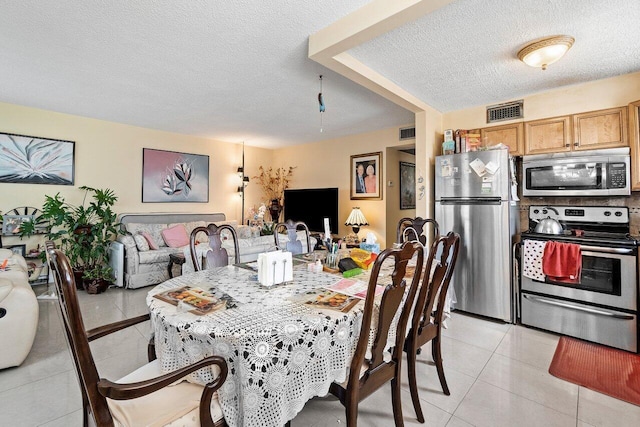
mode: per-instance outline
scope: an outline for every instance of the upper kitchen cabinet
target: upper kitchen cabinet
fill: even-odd
[[[573,115],[574,138],[572,150],[588,150],[606,148],[624,147],[628,145],[627,134],[627,107],[615,108]]]
[[[509,147],[509,153],[514,156],[522,156],[524,153],[524,126],[522,122],[499,126],[495,126],[481,129],[481,140],[485,146],[489,146],[501,143]]]
[[[640,100],[630,103],[628,108],[629,114],[629,124],[631,156],[631,169],[632,191],[636,191],[640,190]]]
[[[525,154],[531,155],[536,154],[550,153],[571,151],[571,116],[557,117],[526,122],[524,126],[525,130]]]

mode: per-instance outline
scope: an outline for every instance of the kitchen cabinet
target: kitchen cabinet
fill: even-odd
[[[630,103],[628,107],[629,119],[629,133],[631,153],[631,171],[632,191],[636,191],[640,190],[640,100]]]
[[[620,107],[609,109],[596,111],[573,115],[574,140],[572,149],[576,151],[606,148],[624,147],[628,145],[627,134],[627,107]]]
[[[629,145],[627,135],[627,106],[608,109],[533,121],[525,122],[525,154],[538,154],[600,149],[608,148],[625,147]]]
[[[489,127],[481,129],[481,139],[483,146],[489,146],[502,143],[509,147],[509,153],[514,156],[522,156],[524,153],[524,124],[521,122],[506,125]]]
[[[531,155],[536,154],[550,153],[571,151],[571,143],[570,145],[572,131],[571,126],[571,116],[556,117],[526,122],[524,126],[525,146],[525,154]]]

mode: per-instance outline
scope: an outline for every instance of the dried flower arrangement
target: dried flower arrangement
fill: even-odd
[[[268,203],[275,199],[281,204],[283,204],[284,190],[288,188],[293,174],[294,167],[273,169],[271,166],[265,170],[261,165],[259,168],[259,174],[252,178],[257,179],[262,188],[264,194],[266,198],[265,202]]]

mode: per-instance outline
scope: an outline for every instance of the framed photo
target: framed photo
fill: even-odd
[[[0,133],[0,183],[48,184],[53,185],[74,185],[74,163],[75,143],[71,141],[60,140],[4,133]]]
[[[32,220],[34,217],[31,215],[3,215],[2,232],[3,235],[18,235],[20,232],[22,223],[28,221]]]
[[[206,203],[209,199],[209,156],[143,148],[142,202],[170,202],[197,202]]]
[[[13,245],[4,247],[5,249],[9,249],[10,250],[15,254],[20,255],[24,257],[26,254],[26,246],[27,245],[24,244],[20,245]]]
[[[415,163],[400,162],[399,170],[400,194],[400,210],[409,209],[415,209],[416,198],[415,187]]]
[[[382,165],[382,152],[357,155],[351,155],[351,171],[350,194],[351,200],[382,200],[382,173],[381,169]]]

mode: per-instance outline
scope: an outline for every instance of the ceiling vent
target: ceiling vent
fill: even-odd
[[[523,109],[523,100],[519,100],[517,101],[495,105],[487,107],[487,123],[491,123],[501,121],[524,118]]]
[[[415,139],[415,135],[416,135],[415,131],[415,127],[410,127],[408,128],[401,128],[399,131],[399,140]]]

